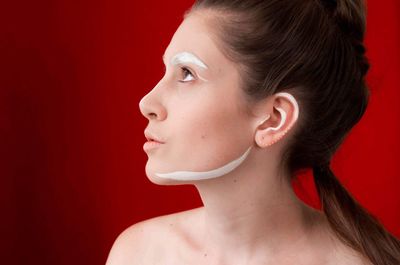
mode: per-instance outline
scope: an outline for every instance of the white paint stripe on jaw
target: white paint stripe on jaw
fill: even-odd
[[[195,180],[201,180],[215,178],[222,176],[232,171],[240,165],[245,159],[248,155],[252,147],[250,146],[247,150],[242,156],[235,160],[219,168],[209,171],[202,172],[186,171],[177,171],[169,173],[155,173],[155,175],[161,178],[167,179],[178,180],[188,181]]]
[[[202,61],[195,55],[189,52],[181,52],[177,54],[171,59],[171,65],[174,65],[182,63],[192,63],[202,68],[207,69],[208,69],[207,65]]]

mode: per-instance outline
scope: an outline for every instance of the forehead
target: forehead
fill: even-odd
[[[218,71],[221,66],[226,67],[227,64],[233,64],[223,54],[220,50],[215,41],[216,37],[206,22],[206,17],[196,13],[188,16],[180,25],[174,34],[164,54],[166,60],[171,60],[172,57],[181,52],[189,52],[195,55],[205,62],[210,69],[211,70]]]
[[[209,20],[211,15],[202,11],[196,11],[195,13],[191,13],[180,25],[174,34],[169,45],[165,51],[165,63],[169,62],[175,55],[184,52],[189,52],[196,56],[206,64],[208,68],[204,73],[210,82],[206,85],[215,93],[222,93],[215,97],[218,101],[222,98],[227,99],[229,95],[239,98],[243,104],[246,104],[245,97],[243,97],[243,92],[240,88],[241,81],[240,74],[241,67],[236,63],[228,59],[221,50],[224,48],[218,38],[217,32],[215,32]],[[226,102],[233,102],[233,99]]]

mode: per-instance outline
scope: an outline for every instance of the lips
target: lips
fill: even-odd
[[[164,142],[160,142],[156,140],[150,139],[146,139],[150,142],[153,142],[162,144]]]
[[[148,131],[143,132],[145,133],[145,136],[148,141],[155,142],[163,144],[166,142],[163,141],[154,134]]]

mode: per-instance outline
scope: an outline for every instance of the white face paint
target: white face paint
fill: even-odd
[[[188,171],[177,171],[169,173],[155,173],[155,175],[161,178],[176,180],[188,181],[195,180],[201,180],[215,178],[222,176],[232,171],[240,165],[246,158],[251,150],[251,145],[245,152],[242,156],[231,162],[219,168],[209,171],[200,172]],[[296,99],[290,94],[285,92],[277,93],[277,94],[285,97],[293,103],[294,109],[294,114],[295,120],[297,120],[299,112],[299,108]],[[280,108],[275,108],[281,113],[281,119],[280,124],[276,127],[271,127],[266,129],[266,131],[272,130],[274,131],[278,130],[285,124],[287,116],[286,112]],[[267,118],[260,122],[259,126],[271,117],[268,114]]]
[[[207,65],[202,61],[195,55],[189,52],[181,52],[177,54],[171,59],[171,65],[174,65],[182,63],[192,63],[202,68],[207,69],[208,69]]]
[[[235,160],[219,168],[209,171],[202,172],[186,171],[177,171],[169,173],[155,173],[158,177],[163,178],[177,180],[201,180],[215,178],[222,176],[230,172],[239,166],[245,159],[248,155],[250,151],[251,147],[249,147],[245,153],[242,156]]]
[[[199,66],[199,67],[204,69],[208,69],[208,66],[200,59],[197,56],[192,53],[188,52],[180,52],[171,58],[170,65],[175,66],[175,65],[184,64],[193,64]],[[208,82],[209,81],[197,74],[200,79],[206,82]]]

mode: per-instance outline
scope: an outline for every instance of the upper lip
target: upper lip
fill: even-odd
[[[155,141],[161,143],[165,143],[154,134],[148,131],[145,131],[144,133],[147,140],[150,141]]]

